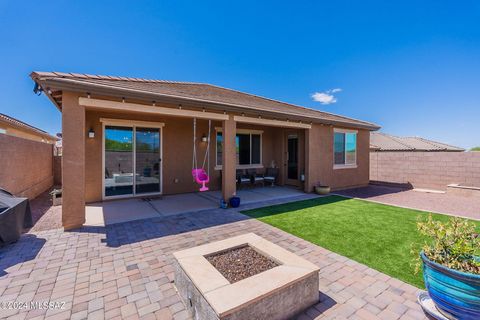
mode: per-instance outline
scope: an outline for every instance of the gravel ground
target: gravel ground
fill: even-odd
[[[249,246],[245,246],[243,247],[237,248],[220,253],[207,256],[206,258],[231,284],[241,280],[271,269],[279,265],[277,263],[262,255]]]
[[[62,206],[53,206],[51,197],[49,193],[50,189],[49,191],[43,193],[36,198],[30,201],[30,204],[34,226],[29,230],[32,232],[49,230],[62,228]]]

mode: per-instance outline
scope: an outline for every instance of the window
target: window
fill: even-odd
[[[238,130],[237,132],[235,141],[236,145],[236,164],[241,166],[256,165],[261,165],[261,133],[253,132],[247,132],[242,130]],[[222,131],[217,131],[216,140],[216,166],[222,166],[223,141]]]
[[[334,134],[334,166],[356,166],[356,143],[357,131],[351,131],[335,129]]]

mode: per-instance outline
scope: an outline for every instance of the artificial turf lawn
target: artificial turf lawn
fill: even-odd
[[[416,243],[419,247],[425,240],[418,232],[416,226],[418,219],[425,220],[429,213],[421,211],[408,209],[338,196],[324,197],[244,211],[242,213],[274,226],[289,233],[359,262],[384,273],[420,288],[424,287],[421,273],[414,275],[414,268],[411,264],[413,256],[410,252],[412,243]],[[447,221],[450,217],[445,215],[431,214],[436,220]]]

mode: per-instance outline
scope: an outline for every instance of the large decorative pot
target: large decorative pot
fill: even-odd
[[[330,193],[331,189],[329,186],[315,186],[315,192],[320,195],[326,195]]]
[[[423,261],[423,276],[426,288],[431,298],[440,312],[450,319],[480,319],[480,275],[463,272],[451,269],[432,261],[422,252],[421,257]]]

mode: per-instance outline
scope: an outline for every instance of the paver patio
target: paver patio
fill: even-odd
[[[179,250],[249,232],[253,232],[320,266],[320,303],[308,309],[298,319],[423,319],[424,315],[416,301],[418,289],[414,287],[256,220],[247,217],[232,209],[226,210],[216,209],[136,221],[100,227],[87,227],[69,232],[58,230],[43,231],[23,235],[20,241],[0,250],[0,297],[1,302],[14,301],[24,302],[49,300],[66,302],[64,309],[36,310],[1,310],[0,317],[17,319],[189,319],[188,315],[173,285],[172,252]],[[294,200],[279,199],[279,200],[246,205],[241,208],[246,209]],[[310,195],[295,198],[299,200]]]
[[[480,198],[474,197],[468,197],[444,193],[439,193],[427,192],[386,186],[370,185],[366,187],[344,190],[336,192],[337,194],[392,205],[427,211],[459,216],[477,220],[480,220]]]

